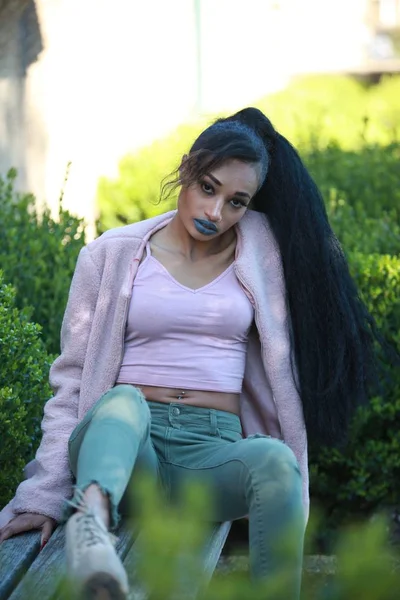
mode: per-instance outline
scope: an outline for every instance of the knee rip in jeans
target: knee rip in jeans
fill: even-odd
[[[294,467],[297,472],[299,470],[297,458],[290,447],[282,439],[273,437],[273,436],[261,434],[254,434],[247,437],[248,440],[262,439],[271,440],[272,444],[265,447],[266,452],[259,451],[264,449],[264,447],[258,448],[257,459],[258,457],[258,465],[261,466],[261,462],[265,462],[270,466],[273,464],[283,471],[289,471]],[[264,461],[261,460],[263,457]]]
[[[96,410],[95,415],[98,418],[115,418],[120,420],[129,425],[135,425],[142,421],[143,421],[143,411],[147,411],[146,412],[150,418],[150,411],[140,392],[127,390],[129,393],[121,392],[105,400]]]

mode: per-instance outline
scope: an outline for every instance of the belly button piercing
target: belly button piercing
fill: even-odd
[[[177,399],[181,401],[183,398],[185,394],[185,391],[181,391],[177,396]]]

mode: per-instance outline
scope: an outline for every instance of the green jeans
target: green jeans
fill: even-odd
[[[168,498],[179,496],[179,490],[190,481],[196,481],[211,490],[213,517],[215,521],[233,520],[248,515],[249,524],[250,565],[253,576],[258,579],[271,576],[287,567],[292,574],[287,600],[299,598],[305,522],[302,501],[302,485],[300,472],[294,454],[284,442],[264,435],[256,435],[243,439],[239,417],[228,412],[176,403],[171,404],[147,401],[138,389],[129,385],[117,385],[105,394],[92,408],[74,430],[69,441],[70,467],[76,479],[76,488],[83,491],[94,481],[110,498],[112,526],[116,526],[119,519],[119,510],[127,489],[134,487],[135,477],[139,472],[151,473],[162,486]],[[278,551],[285,544],[285,553]]]

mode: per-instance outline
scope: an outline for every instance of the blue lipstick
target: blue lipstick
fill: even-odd
[[[193,219],[194,224],[197,230],[201,234],[209,236],[218,233],[218,229],[216,225],[212,222],[207,220],[199,219]]]

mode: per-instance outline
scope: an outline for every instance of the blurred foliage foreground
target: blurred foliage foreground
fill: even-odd
[[[189,600],[194,597],[201,600],[291,600],[285,590],[290,573],[283,571],[261,583],[252,581],[248,569],[229,571],[217,568],[209,584],[203,570],[205,541],[210,529],[205,523],[210,520],[209,499],[204,489],[192,485],[184,490],[180,501],[172,505],[166,503],[159,491],[148,481],[135,485],[135,502],[140,508],[131,527],[140,530],[132,560],[126,565],[131,583],[132,597],[153,600]],[[314,574],[304,569],[301,600],[397,600],[400,587],[399,558],[392,554],[387,544],[384,523],[379,519],[366,525],[343,532],[335,548],[334,569],[328,574]],[[64,579],[61,586],[63,600],[74,598],[73,583]],[[27,578],[26,583],[27,597],[33,600],[31,582]]]

